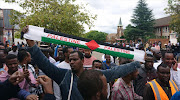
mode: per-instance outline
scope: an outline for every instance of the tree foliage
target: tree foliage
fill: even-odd
[[[172,29],[173,30],[178,33],[180,34],[180,0],[168,0],[168,6],[169,7],[165,8],[166,13],[171,15],[171,19],[170,26]]]
[[[41,27],[59,32],[70,34],[78,36],[81,36],[84,31],[85,31],[83,25],[87,24],[86,25],[90,28],[93,26],[93,22],[96,18],[96,15],[92,15],[90,12],[85,9],[84,5],[80,5],[73,3],[77,0],[5,0],[5,2],[11,3],[15,3],[19,4],[19,6],[23,8],[24,12],[22,13],[15,11],[14,10],[11,16],[11,22],[14,26],[14,24],[19,24],[20,28],[22,28],[26,25],[33,25]]]
[[[154,21],[154,17],[152,13],[152,12],[153,11],[148,8],[146,3],[145,0],[139,0],[137,7],[134,9],[134,11],[131,21],[135,26],[136,29],[137,27],[136,31],[139,32],[140,29],[141,31],[140,33],[136,33],[137,36],[140,36],[145,37],[151,35],[152,35],[153,31],[154,27],[153,29]],[[134,31],[135,33],[135,30]],[[144,33],[141,33],[142,32]]]
[[[87,38],[92,40],[105,42],[106,38],[108,34],[108,33],[96,31],[97,30],[93,30],[89,32],[85,34],[84,33],[84,38]]]
[[[124,33],[126,40],[134,40],[134,42],[136,38],[137,40],[143,33],[143,31],[137,28],[136,28],[130,24],[129,24],[124,31]]]

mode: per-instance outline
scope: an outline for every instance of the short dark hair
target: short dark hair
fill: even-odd
[[[84,59],[84,55],[79,51],[73,51],[69,54],[78,53],[79,58],[82,60]]]
[[[147,57],[155,57],[151,54],[147,54]]]
[[[96,95],[97,92],[102,91],[103,87],[103,83],[101,78],[99,77],[104,75],[102,74],[103,73],[97,70],[87,70],[83,72],[80,76],[77,83],[78,88],[81,94],[84,99],[85,100],[91,100],[92,97]]]
[[[21,62],[25,59],[24,58],[29,56],[27,51],[26,50],[22,50],[18,52],[18,61]]]
[[[159,71],[159,67],[161,67],[168,68],[166,67],[170,68],[169,67],[167,64],[163,63],[162,63],[157,67],[157,71]]]
[[[12,49],[17,49],[17,46],[13,46]]]
[[[162,51],[162,58],[165,58],[165,54],[168,53],[172,53],[174,57],[174,55],[172,51]]]
[[[104,57],[109,56],[111,56],[109,54],[105,54]]]
[[[100,60],[94,60],[92,63],[93,66],[95,62],[102,63]]]
[[[68,53],[68,49],[72,47],[66,47],[62,49],[63,53],[64,55],[64,53]]]
[[[8,54],[6,57],[6,63],[7,61],[8,60],[9,60],[17,58],[17,56],[13,54]]]

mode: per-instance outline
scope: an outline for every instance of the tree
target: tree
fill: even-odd
[[[130,24],[129,24],[124,31],[124,33],[126,40],[134,40],[135,42],[135,39],[139,38],[143,33],[143,31],[137,28],[136,28]]]
[[[105,42],[106,38],[108,34],[108,33],[96,31],[97,30],[93,30],[89,32],[85,34],[84,33],[84,38],[87,38],[92,40]]]
[[[171,19],[170,26],[172,29],[173,30],[179,34],[180,34],[180,0],[168,0],[168,6],[169,7],[165,8],[166,13],[171,15]]]
[[[80,5],[73,3],[77,0],[5,0],[5,2],[11,3],[15,3],[19,4],[19,6],[23,8],[24,12],[25,13],[19,13],[21,12],[14,11],[11,16],[11,23],[14,24],[19,24],[20,26],[20,28],[22,28],[26,25],[33,25],[41,27],[59,32],[70,34],[78,36],[81,36],[84,31],[84,24],[88,25],[89,29],[90,28],[93,26],[93,22],[96,18],[96,15],[93,15],[87,11],[83,5]],[[21,16],[20,18],[18,17]]]
[[[153,31],[154,27],[153,29],[154,21],[154,17],[152,13],[152,12],[153,11],[148,8],[146,2],[145,4],[145,0],[139,0],[137,7],[134,9],[134,13],[132,17],[131,22],[136,26],[134,27],[144,32],[140,34],[138,33],[137,32],[137,36],[140,35],[138,36],[142,36],[142,38],[146,37],[147,36],[152,35]]]

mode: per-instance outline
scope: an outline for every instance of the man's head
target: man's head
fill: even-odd
[[[151,70],[153,67],[154,62],[154,58],[149,56],[148,55],[145,59],[145,67],[147,70]]]
[[[92,63],[92,68],[95,69],[102,69],[102,62],[99,60],[94,60]]]
[[[18,63],[17,56],[12,54],[10,54],[6,56],[6,64],[8,68],[8,73],[11,74],[12,74],[18,70]]]
[[[135,80],[137,77],[139,73],[139,71],[137,69],[135,70],[124,77],[122,78],[127,78],[131,80]]]
[[[137,68],[135,69],[131,72],[128,72],[130,73],[125,76],[122,78],[127,78],[131,80],[135,80],[137,77],[139,73],[138,69]],[[131,61],[127,61],[123,64],[127,64],[132,62]]]
[[[170,67],[171,69],[172,65],[176,64],[175,63],[175,59],[173,53],[169,51],[165,52],[163,52],[162,55],[163,63],[164,63]]]
[[[6,54],[5,51],[6,50],[4,46],[5,45],[0,45],[0,61],[1,63],[5,63]]]
[[[156,59],[159,60],[160,60],[160,59],[162,56],[161,51],[156,49],[157,48],[153,49],[152,50],[153,54]]]
[[[79,48],[78,51],[81,51],[79,52],[84,53],[84,49],[83,48]]]
[[[162,55],[160,50],[158,50],[153,53],[155,58],[158,60],[161,60],[159,59],[163,56]]]
[[[94,70],[87,70],[85,71],[81,74],[77,83],[78,88],[81,94],[84,99],[85,100],[106,100],[107,98],[107,83],[106,78],[100,71]]]
[[[62,51],[63,49],[64,48],[60,47],[59,46],[58,51]]]
[[[127,58],[123,58],[119,57],[119,65],[121,65],[127,62],[129,60]]]
[[[65,57],[64,56],[63,51],[58,51],[59,55],[58,57],[60,61],[60,62],[64,61]]]
[[[30,64],[31,62],[31,57],[30,53],[25,50],[21,50],[23,51],[19,51],[18,54],[18,61],[21,63],[26,64]]]
[[[110,55],[106,54],[105,55],[106,63],[110,63],[111,62],[111,58]]]
[[[13,52],[16,52],[17,48],[17,46],[13,46],[12,48]]]
[[[71,70],[75,73],[77,73],[81,70],[83,70],[83,67],[84,57],[82,53],[78,51],[74,51],[70,53],[69,57],[69,61],[71,68]]]
[[[91,50],[87,49],[84,49],[84,57],[89,58],[91,57]]]
[[[168,67],[169,66],[163,63],[162,63],[157,67],[157,71],[158,79],[163,83],[167,83],[167,85],[170,79],[170,68]]]
[[[69,56],[70,54],[73,50],[73,48],[69,47],[64,47],[66,48],[62,48],[64,49],[62,50],[65,57],[65,59],[69,59]]]

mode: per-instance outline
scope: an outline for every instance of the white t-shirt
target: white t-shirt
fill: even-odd
[[[17,56],[18,55],[18,51],[15,52],[11,51],[7,54],[13,54]]]
[[[49,57],[49,61],[54,64],[56,63],[55,59],[50,56]]]
[[[60,63],[57,65],[58,68],[67,69],[71,70],[70,64],[64,61]]]
[[[158,60],[155,64],[154,62],[153,66],[157,71],[157,68],[162,62],[161,58],[160,60]]]
[[[179,89],[180,87],[180,80],[179,82],[180,78],[180,71],[178,67],[177,70],[178,71],[174,71],[171,67],[170,71],[170,75],[171,73],[170,79],[174,81],[176,84]]]
[[[139,44],[137,44],[139,43],[135,44],[136,49],[139,48]]]

